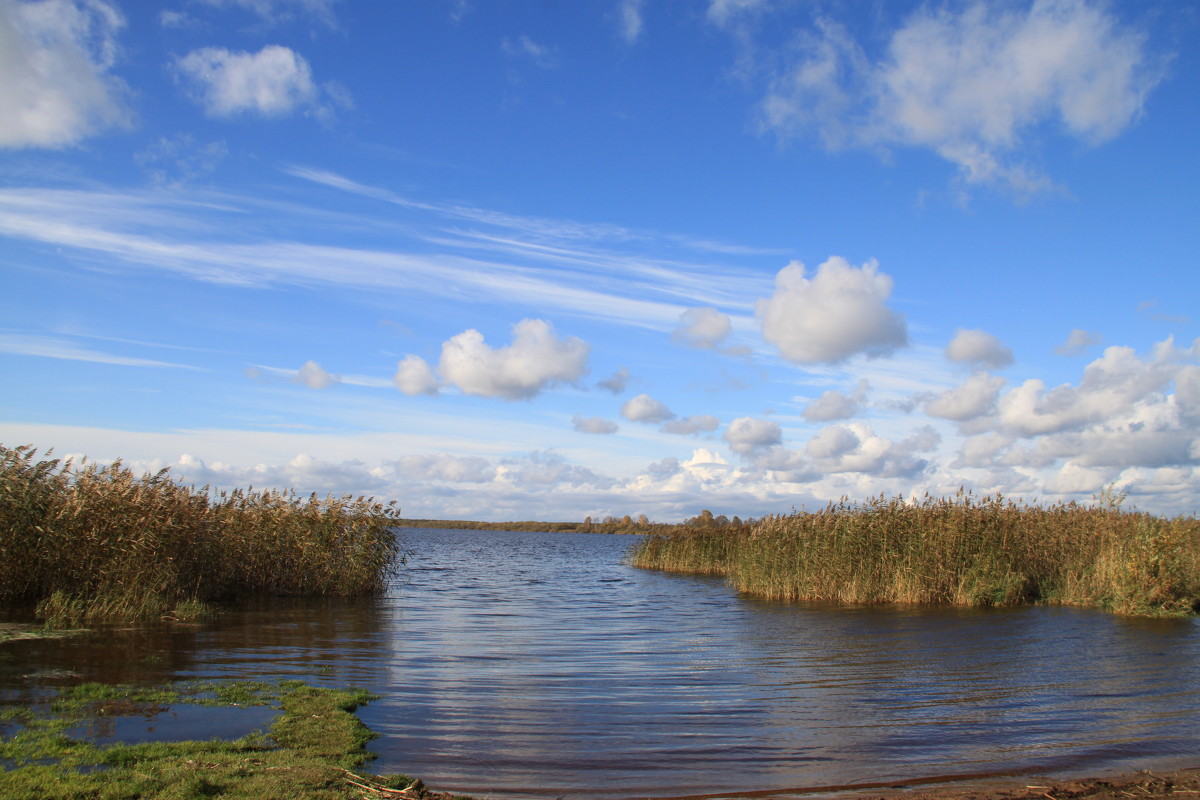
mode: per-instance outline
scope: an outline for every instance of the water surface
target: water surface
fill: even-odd
[[[1061,776],[1200,764],[1200,624],[1195,620],[1138,620],[1084,610],[1041,608],[989,610],[779,604],[740,597],[717,579],[641,571],[621,563],[632,539],[605,535],[405,530],[406,547],[413,552],[403,580],[385,597],[364,601],[275,603],[239,610],[205,626],[114,629],[89,639],[13,643],[0,654],[0,689],[10,699],[70,680],[165,680],[195,677],[300,677],[330,685],[361,685],[382,695],[359,713],[379,736],[373,771],[417,774],[434,788],[498,797],[638,797],[792,791],[856,783],[917,781],[947,775],[1026,773]],[[79,678],[36,677],[48,669],[68,670]]]

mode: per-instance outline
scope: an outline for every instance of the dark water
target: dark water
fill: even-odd
[[[0,646],[0,691],[8,701],[76,680],[153,681],[197,677],[300,677],[330,685],[358,684],[383,695],[359,714],[379,734],[373,771],[416,774],[435,788],[496,797],[636,797],[792,791],[857,783],[914,782],[951,775],[1029,774],[1064,776],[1200,764],[1200,624],[1195,620],[1137,620],[1072,609],[972,610],[775,604],[734,595],[720,580],[645,572],[620,564],[632,539],[612,536],[410,530],[404,535],[413,555],[404,580],[386,598],[348,603],[300,602],[239,610],[205,626],[114,629],[84,640],[22,642]]]

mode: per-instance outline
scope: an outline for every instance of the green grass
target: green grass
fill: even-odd
[[[377,797],[419,798],[428,795],[421,782],[404,775],[376,776],[361,771],[361,766],[373,756],[364,748],[373,735],[352,712],[373,697],[363,690],[318,688],[293,680],[276,684],[244,682],[175,684],[160,688],[86,684],[63,690],[43,714],[27,708],[9,708],[0,713],[0,721],[20,723],[20,730],[0,741],[0,788],[5,800],[66,800],[70,798],[193,800],[215,797],[254,800],[343,800]],[[156,742],[99,746],[85,738],[70,735],[83,721],[118,714],[150,714],[178,702],[212,705],[275,705],[281,712],[267,733],[257,732],[234,740]]]
[[[723,575],[740,591],[770,599],[862,603],[946,604],[992,606],[1034,603],[1094,607],[1129,615],[1180,615],[1200,611],[1200,522],[1193,518],[1164,518],[1123,510],[1109,498],[1089,507],[1073,504],[1029,505],[1002,498],[961,494],[954,498],[925,498],[919,503],[881,497],[859,504],[835,502],[819,512],[767,517],[752,525],[705,528],[681,528],[669,534],[647,537],[633,551],[631,561],[635,566],[681,572]]]
[[[107,466],[39,458],[32,446],[0,447],[0,604],[37,606],[41,616],[60,625],[91,618],[194,618],[208,612],[207,602],[250,595],[357,595],[381,591],[401,560],[394,530],[399,510],[368,498],[299,496],[289,491],[247,489],[218,493],[179,484],[166,471],[138,476],[117,462]]]

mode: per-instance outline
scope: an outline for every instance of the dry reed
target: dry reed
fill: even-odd
[[[1000,496],[978,498],[962,493],[953,498],[925,497],[920,503],[879,497],[860,504],[834,502],[821,511],[764,518],[752,526],[700,529],[686,528],[642,540],[630,559],[635,566],[672,571],[725,575],[737,590],[771,599],[865,603],[951,604],[984,606],[1035,603],[1095,607],[1127,615],[1183,614],[1200,612],[1200,520],[1183,517],[1169,519],[1123,510],[1107,495],[1091,507],[1064,502],[1046,507],[1015,502]]]
[[[155,616],[181,606],[248,595],[353,595],[380,592],[399,563],[399,545],[393,528],[399,510],[364,497],[301,497],[291,492],[252,489],[218,493],[180,485],[164,471],[139,477],[118,462],[108,466],[38,458],[33,446],[0,447],[0,603],[37,605],[40,614],[51,619]]]

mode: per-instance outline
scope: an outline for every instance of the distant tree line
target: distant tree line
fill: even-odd
[[[744,521],[738,516],[715,515],[705,508],[699,514],[680,523],[662,523],[650,521],[646,514],[617,516],[609,515],[599,519],[588,516],[581,522],[518,521],[490,522],[463,520],[414,519],[400,519],[394,523],[401,527],[482,530],[497,530],[543,532],[567,532],[621,534],[665,533],[682,527],[711,529],[722,528],[740,528],[755,523],[753,517]]]

